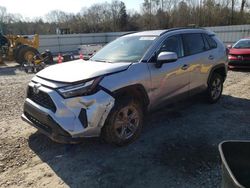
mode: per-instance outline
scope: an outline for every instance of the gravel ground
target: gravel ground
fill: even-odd
[[[249,125],[250,119],[250,72],[229,72],[225,85],[222,99],[217,104],[211,105],[205,103],[202,95],[176,105],[167,107],[152,114],[146,119],[141,137],[134,143],[126,147],[118,148],[104,143],[98,139],[88,139],[84,143],[76,145],[65,145],[54,143],[20,119],[26,86],[33,75],[28,75],[13,68],[0,70],[0,171],[0,187],[136,187],[200,187],[220,187],[221,179],[219,153],[217,147],[221,141],[231,139],[250,139],[250,129]]]

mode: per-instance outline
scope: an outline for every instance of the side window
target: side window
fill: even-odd
[[[180,39],[180,36],[176,35],[177,36],[172,36],[166,39],[163,44],[160,50],[160,52],[166,51],[169,52],[174,52],[176,53],[178,57],[183,57],[184,53],[183,52],[182,43]]]
[[[185,56],[200,53],[207,50],[202,36],[200,33],[192,33],[188,34],[184,34],[182,35],[183,41],[184,46]]]
[[[208,43],[210,47],[210,49],[217,48],[217,44],[216,41],[212,38],[213,37],[206,34],[204,34],[205,37],[208,42]]]
[[[203,40],[205,45],[205,49],[208,50],[210,50],[211,49],[209,44],[206,38],[205,34],[202,34]]]

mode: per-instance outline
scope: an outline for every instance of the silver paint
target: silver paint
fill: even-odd
[[[77,60],[65,63],[50,66],[37,73],[37,76],[41,78],[45,78],[45,79],[59,82],[70,83],[76,82],[88,79],[94,78],[98,76],[125,70],[129,67],[131,63],[112,63],[114,64],[101,62],[86,61],[79,59],[81,60]]]
[[[64,130],[71,134],[72,137],[89,137],[98,136],[105,121],[108,114],[112,108],[114,104],[114,98],[109,95],[101,90],[95,94],[90,96],[78,97],[67,99],[65,99],[54,90],[44,86],[40,86],[39,90],[47,93],[51,98],[55,104],[57,109],[55,113],[50,110],[39,105],[34,102],[27,97],[26,102],[50,115],[56,123],[60,125]],[[78,118],[80,111],[82,108],[86,109],[88,120],[88,127],[85,129],[81,123]],[[35,83],[31,82],[28,86],[34,87]]]
[[[29,99],[25,100],[35,107],[47,113],[66,131],[74,137],[88,137],[99,136],[106,119],[116,100],[109,94],[102,90],[92,95],[65,99],[54,90],[60,87],[69,85],[73,82],[77,82],[107,74],[99,84],[111,92],[111,93],[127,86],[131,86],[138,84],[144,87],[149,99],[149,103],[148,110],[154,109],[165,101],[170,100],[174,97],[184,94],[188,95],[190,90],[199,88],[206,89],[208,77],[213,66],[220,64],[226,64],[226,53],[224,45],[215,37],[218,44],[217,48],[202,53],[180,58],[176,62],[163,64],[161,68],[155,68],[155,62],[149,62],[149,60],[160,47],[165,40],[169,37],[177,34],[188,33],[204,33],[213,34],[203,29],[187,29],[181,30],[170,31],[164,34],[164,30],[153,31],[149,31],[127,35],[125,37],[136,35],[147,36],[154,36],[158,37],[144,55],[140,62],[122,63],[110,63],[77,61],[49,67],[40,72],[34,77],[29,85],[33,88],[36,83],[43,85],[37,89],[48,93],[58,109],[55,113],[37,104]],[[88,126],[85,130],[78,118],[81,108],[87,109]],[[208,58],[213,54],[213,59]]]

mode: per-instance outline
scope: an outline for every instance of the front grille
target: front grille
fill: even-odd
[[[242,56],[246,58],[250,58],[250,54],[243,54]]]
[[[24,115],[34,124],[38,127],[51,134],[52,132],[52,131],[51,127],[48,126],[41,122],[31,115],[29,113],[25,112],[24,111]]]
[[[56,111],[56,107],[54,103],[48,94],[40,90],[38,93],[34,93],[33,88],[29,86],[28,89],[27,93],[27,97],[36,103],[48,109],[49,109],[54,112]]]

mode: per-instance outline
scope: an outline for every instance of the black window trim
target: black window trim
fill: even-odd
[[[212,49],[207,39],[208,38],[206,38],[204,33],[202,33],[203,42],[204,42],[206,48],[206,42],[208,46],[208,47],[209,48],[204,51],[208,51]]]
[[[183,57],[184,57],[185,53],[184,55],[184,48],[183,41],[181,37],[181,34],[174,34],[176,35],[172,35],[168,37],[161,43],[160,48],[159,48],[157,53],[158,53],[159,56],[160,50],[164,44],[169,38],[173,37],[177,37],[178,41],[180,45],[180,49],[182,52],[183,53],[182,56],[181,56],[177,58],[179,59]],[[178,56],[178,54],[176,55]]]
[[[166,37],[158,46],[158,47],[147,61],[143,63],[154,63],[156,62],[151,60],[156,56],[158,56],[161,48],[165,41],[169,38],[174,36],[178,36],[180,44],[181,44],[181,47],[183,51],[183,56],[177,58],[180,59],[184,57],[185,57],[184,48],[182,37],[181,35],[183,34],[179,33],[178,34],[174,34]]]
[[[159,54],[160,53],[158,53],[161,47],[165,41],[166,40],[171,37],[174,36],[179,36],[180,42],[181,42],[181,46],[183,51],[183,55],[182,57],[178,57],[178,59],[180,59],[190,56],[206,52],[217,48],[218,46],[216,41],[212,38],[215,42],[216,43],[216,47],[215,48],[211,48],[198,53],[197,53],[190,55],[186,55],[185,52],[184,44],[185,46],[183,39],[183,35],[188,34],[201,34],[201,35],[203,39],[203,44],[204,42],[204,36],[202,35],[208,35],[208,37],[212,37],[216,35],[214,34],[210,34],[202,32],[188,32],[186,33],[181,33],[175,34],[168,36],[162,41],[158,47],[151,56],[148,60],[144,61],[141,62],[146,63],[155,63],[155,61],[151,61],[153,57]],[[209,42],[208,43],[209,45]],[[204,45],[205,47],[205,44]]]
[[[183,33],[179,35],[181,35],[181,36],[184,52],[184,56],[182,57],[186,57],[198,54],[202,53],[215,49],[215,48],[211,48],[210,45],[209,46],[210,48],[201,52],[195,53],[190,55],[186,55],[185,50],[184,44],[185,45],[183,41],[183,35],[190,34],[201,34],[201,35],[203,39],[204,47],[205,45],[203,34],[207,34],[205,33]],[[217,42],[216,44],[216,48],[217,48]],[[210,37],[209,34],[208,36]],[[209,44],[209,42],[207,43]]]
[[[212,37],[216,35],[212,34],[214,35],[208,35],[210,34],[203,33],[203,37],[205,38],[208,43],[210,47],[209,51],[210,50],[217,48],[218,44],[217,43]],[[215,47],[211,47],[211,46],[207,38],[208,37],[212,39],[210,40],[213,40],[216,45]],[[206,35],[207,35],[207,36],[206,37]]]

